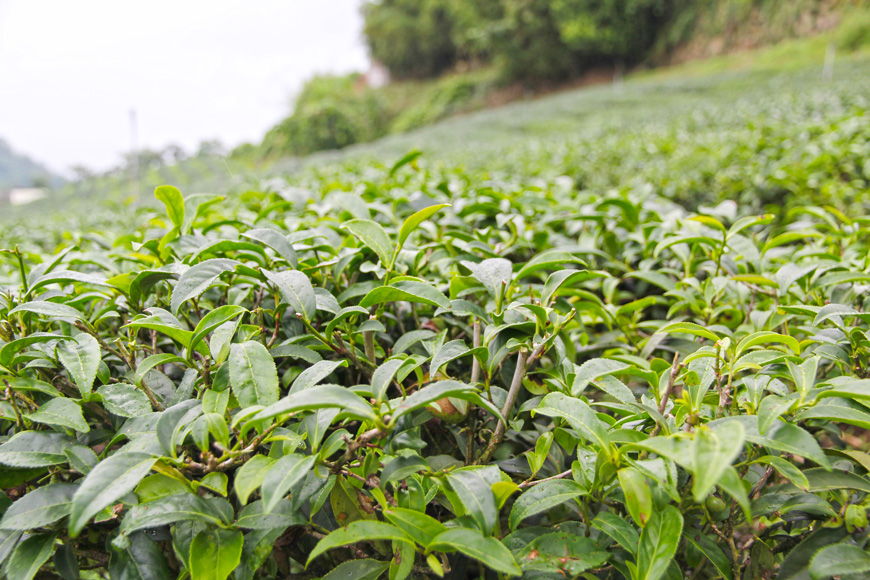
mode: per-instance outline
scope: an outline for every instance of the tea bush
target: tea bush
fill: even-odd
[[[0,253],[0,384],[0,466],[0,564],[9,580],[40,577],[137,579],[370,578],[562,578],[611,579],[818,578],[867,572],[870,400],[870,342],[864,297],[870,287],[867,218],[820,206],[800,206],[779,215],[745,213],[732,201],[690,211],[646,187],[599,194],[575,189],[572,179],[540,180],[516,187],[450,166],[430,168],[412,152],[392,167],[365,166],[358,172],[325,172],[293,187],[277,182],[227,199],[158,186],[160,209],[140,208],[91,228],[25,241]]]

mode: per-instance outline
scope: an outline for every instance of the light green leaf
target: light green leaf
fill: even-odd
[[[242,532],[237,530],[217,529],[208,529],[200,532],[195,536],[190,546],[190,556],[191,580],[226,580],[240,562],[244,540]]]
[[[36,300],[19,305],[8,312],[8,316],[20,312],[29,312],[52,318],[56,318],[80,320],[85,320],[85,315],[72,307],[67,305],[48,301]]]
[[[387,562],[370,559],[356,559],[341,563],[321,578],[321,580],[376,580],[382,576],[383,572],[391,565]]]
[[[735,358],[739,358],[742,354],[752,347],[764,344],[776,343],[786,345],[796,355],[800,353],[800,346],[797,340],[792,337],[772,332],[763,331],[751,334],[743,338],[738,344],[735,351]]]
[[[718,336],[712,332],[701,326],[693,323],[685,322],[677,322],[667,324],[658,329],[656,333],[661,334],[680,333],[693,335],[708,339],[715,343],[719,340]]]
[[[430,366],[430,377],[434,377],[442,367],[452,361],[465,355],[470,351],[463,340],[453,340],[443,345],[435,354],[432,359]]]
[[[445,397],[452,397],[472,402],[485,408],[501,420],[505,421],[499,410],[485,397],[480,397],[476,387],[453,380],[443,380],[432,383],[403,399],[392,400],[389,404],[394,410],[391,422],[395,423],[400,417],[414,410],[425,407]]]
[[[831,471],[820,468],[813,468],[802,471],[809,484],[809,491],[814,493],[816,492],[846,489],[858,490],[866,493],[870,493],[870,480],[863,476],[850,472],[836,469]]]
[[[482,535],[479,531],[465,528],[453,528],[441,533],[433,539],[429,546],[429,551],[457,551],[469,557],[482,563],[491,569],[512,576],[521,576],[522,572],[509,550],[500,542],[494,538]]]
[[[394,507],[383,511],[385,516],[389,522],[401,529],[410,537],[414,538],[417,542],[425,548],[427,548],[434,538],[443,532],[447,530],[446,526],[434,518],[424,513],[399,507]]]
[[[5,567],[5,574],[6,580],[32,580],[41,568],[51,556],[54,550],[54,545],[57,535],[53,533],[45,533],[31,536],[19,543],[11,555]]]
[[[452,472],[447,476],[450,485],[466,512],[484,534],[489,535],[494,529],[498,515],[498,511],[491,486],[476,469],[463,469]]]
[[[121,524],[120,530],[122,534],[128,535],[140,529],[154,528],[182,521],[198,521],[213,525],[222,526],[229,523],[224,514],[216,507],[216,503],[186,491],[179,493],[173,493],[133,507],[125,516]]]
[[[279,383],[275,363],[268,351],[260,342],[248,341],[240,344],[232,344],[228,361],[230,374],[230,380],[233,391],[242,407],[246,407],[258,405],[268,406],[277,402],[280,395]]]
[[[288,413],[327,408],[340,408],[343,415],[373,422],[376,417],[371,405],[361,397],[349,389],[335,385],[319,385],[293,394],[286,397],[260,411],[256,416],[257,420],[269,418]]]
[[[803,472],[796,466],[782,457],[767,455],[756,460],[756,462],[769,465],[775,469],[778,473],[787,479],[796,486],[805,491],[809,490],[810,484]]]
[[[115,383],[102,386],[97,390],[97,394],[102,398],[103,406],[110,412],[121,417],[135,417],[144,415],[152,412],[151,404],[146,394],[142,391],[129,384],[121,383]]]
[[[546,395],[534,412],[553,417],[560,417],[564,419],[575,429],[581,433],[584,437],[598,445],[603,450],[609,453],[610,439],[605,424],[596,416],[594,411],[585,403],[579,399],[567,396],[561,393],[551,393]]]
[[[406,535],[400,528],[383,522],[371,520],[358,520],[344,527],[335,530],[319,541],[310,554],[306,565],[321,554],[330,549],[363,541],[382,540],[388,540],[413,544],[413,539]]]
[[[589,493],[584,487],[572,480],[564,479],[559,479],[543,482],[535,485],[518,497],[514,503],[509,518],[509,524],[512,531],[516,529],[522,520],[550,509],[567,501]]]
[[[639,540],[639,533],[625,519],[609,511],[601,511],[592,522],[592,526],[610,537],[633,556],[636,556]]]
[[[478,263],[463,260],[462,264],[471,271],[472,275],[485,287],[494,300],[500,300],[503,295],[506,288],[511,283],[512,275],[512,264],[509,260],[502,258],[490,258]]]
[[[203,261],[193,266],[181,274],[177,283],[173,289],[171,297],[171,312],[177,314],[180,307],[186,301],[199,296],[212,285],[219,276],[225,272],[232,270],[240,263],[234,260],[218,258]]]
[[[84,433],[90,432],[90,427],[87,423],[83,415],[81,407],[72,400],[65,398],[54,398],[41,405],[37,410],[29,415],[29,419],[36,422],[50,425],[64,427]]]
[[[16,434],[0,446],[0,465],[18,468],[28,468],[45,467],[65,463],[67,460],[64,452],[75,443],[73,439],[61,433],[55,433],[44,431],[23,431]]]
[[[340,367],[347,367],[348,363],[346,359],[337,361],[319,361],[303,371],[296,377],[288,393],[293,394],[310,388],[316,385],[333,373]]]
[[[391,258],[393,254],[393,246],[387,234],[381,225],[373,221],[364,219],[355,219],[344,223],[342,227],[348,230],[365,245],[374,251],[379,258],[382,266],[387,267],[391,264]]]
[[[723,425],[715,431],[708,429],[697,429],[693,441],[693,463],[694,467],[693,496],[696,503],[701,503],[713,489],[725,471],[739,455],[743,449],[744,435],[744,428],[739,422],[730,422]]]
[[[156,187],[154,194],[155,198],[164,203],[168,215],[172,223],[180,230],[184,222],[185,214],[185,210],[184,199],[179,189],[173,186],[167,185]]]
[[[372,392],[378,402],[383,402],[386,398],[389,387],[398,369],[405,363],[405,359],[399,358],[394,358],[383,362],[374,372],[371,380]]]
[[[695,530],[685,532],[685,537],[694,547],[703,553],[725,580],[733,580],[733,572],[730,561],[727,556],[719,546],[706,536]]]
[[[442,293],[428,283],[410,280],[406,280],[392,283],[391,285],[378,287],[370,291],[360,302],[360,307],[367,308],[384,303],[401,301],[425,304],[432,306],[436,306],[446,309],[450,309],[450,302]]]
[[[270,513],[295,484],[305,477],[308,472],[312,471],[316,462],[316,456],[305,456],[298,454],[290,454],[282,457],[269,468],[264,477],[261,485],[264,507],[264,513]]]
[[[632,518],[639,527],[643,528],[648,522],[653,510],[653,504],[651,490],[643,473],[634,467],[628,467],[619,470],[617,473],[618,479],[624,495],[627,509]]]
[[[849,306],[841,304],[828,304],[820,308],[813,321],[813,326],[817,326],[833,317],[856,316],[860,314],[859,312]]]
[[[85,332],[75,335],[73,340],[59,342],[57,348],[57,354],[60,361],[67,370],[83,397],[90,394],[100,361],[100,347],[96,338]]]
[[[583,270],[561,270],[550,274],[541,292],[541,304],[549,307],[553,299],[558,293],[563,288],[578,284],[594,278],[603,278],[609,276],[606,272]]]
[[[407,218],[402,225],[399,232],[397,247],[397,253],[403,246],[410,234],[424,221],[442,209],[450,206],[450,204],[438,204],[423,209],[416,212]]]
[[[849,544],[841,543],[823,547],[813,556],[809,566],[810,576],[813,580],[821,580],[827,578],[845,576],[870,572],[870,554],[857,546]]]
[[[263,228],[259,228],[250,230],[241,234],[244,237],[258,241],[271,248],[290,265],[294,269],[298,268],[297,256],[292,246],[283,234],[275,230]]]
[[[294,312],[300,315],[305,321],[309,322],[313,320],[316,314],[316,296],[310,280],[304,273],[296,270],[277,272],[271,272],[267,270],[261,270],[268,280],[277,287],[283,301],[290,305]]]
[[[203,339],[210,333],[225,323],[235,318],[241,314],[248,311],[244,308],[236,305],[224,305],[206,314],[197,324],[190,341],[189,348],[195,349],[199,342]]]
[[[71,500],[78,486],[77,484],[55,483],[31,491],[15,502],[8,508],[0,522],[0,529],[7,530],[20,530],[25,531],[47,526],[55,522],[69,514]]]
[[[69,527],[70,537],[77,537],[90,518],[122,497],[133,490],[148,473],[156,461],[150,454],[137,452],[129,452],[114,455],[100,462],[84,479],[72,499]]]
[[[618,373],[629,367],[628,364],[618,361],[600,358],[596,358],[587,361],[578,367],[575,364],[575,376],[571,388],[571,394],[575,397],[579,397],[585,389],[589,383],[602,376]]]
[[[673,505],[668,505],[662,510],[656,510],[641,533],[638,549],[637,562],[637,580],[658,580],[663,577],[673,559],[680,541],[683,525],[683,518],[679,511]]]
[[[242,505],[246,504],[250,496],[256,489],[260,487],[267,473],[276,462],[276,460],[263,455],[254,455],[251,459],[242,465],[235,474],[234,483],[234,490]]]

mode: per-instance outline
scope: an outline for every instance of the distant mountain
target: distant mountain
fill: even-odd
[[[24,155],[15,152],[7,142],[0,138],[0,190],[9,188],[57,185],[64,181],[61,177],[54,174],[44,166]]]

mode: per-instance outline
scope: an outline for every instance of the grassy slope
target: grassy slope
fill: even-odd
[[[833,84],[823,83],[822,74],[826,48],[836,32],[790,41],[772,47],[628,75],[620,89],[608,84],[566,91],[454,117],[417,130],[337,151],[278,161],[268,167],[247,168],[220,160],[189,160],[177,166],[153,171],[144,177],[142,187],[146,203],[154,186],[170,182],[188,192],[207,191],[222,193],[269,186],[265,179],[292,174],[306,168],[330,166],[340,163],[368,160],[386,163],[417,147],[424,151],[426,160],[456,162],[471,166],[497,167],[513,163],[518,156],[532,156],[536,150],[561,143],[591,142],[613,134],[625,134],[625,143],[610,143],[611,148],[633,146],[632,138],[669,131],[677,120],[700,113],[713,117],[734,111],[735,105],[804,97],[811,92],[822,96],[830,89],[867,94],[866,79],[870,78],[870,51],[839,55],[835,63]],[[55,199],[8,212],[7,218],[52,213],[62,206],[65,219],[76,213],[92,212],[95,203],[128,201],[133,187],[122,177],[106,177],[71,187],[63,195],[63,205]],[[708,128],[719,132],[732,116],[724,115]],[[743,124],[748,116],[760,114],[758,110],[747,110],[737,121]]]
[[[468,159],[469,154],[478,159],[481,151],[491,151],[531,140],[575,138],[579,135],[594,136],[604,131],[660,124],[684,114],[687,110],[729,108],[741,100],[759,100],[786,93],[797,95],[807,91],[824,90],[827,84],[822,75],[827,47],[834,33],[789,41],[768,48],[706,59],[666,68],[640,72],[630,75],[619,88],[609,84],[565,91],[530,100],[454,117],[406,134],[388,136],[373,143],[356,145],[341,151],[318,153],[301,160],[289,159],[275,164],[268,174],[286,173],[302,166],[363,158],[384,160],[401,155],[413,148],[422,149],[429,158]],[[838,56],[833,67],[833,85],[840,86],[863,82],[870,74],[870,50]]]

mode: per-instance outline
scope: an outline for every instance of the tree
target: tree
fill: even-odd
[[[449,4],[436,0],[382,0],[365,4],[363,8],[365,23],[364,33],[373,57],[384,64],[395,78],[422,78],[436,76],[454,65],[457,58],[457,49],[452,35],[453,19]]]

